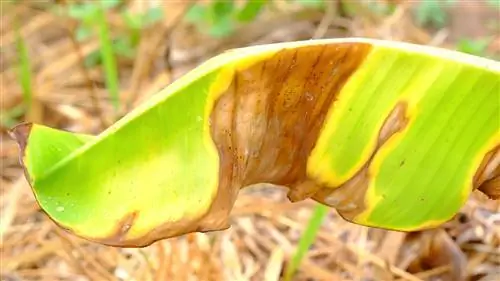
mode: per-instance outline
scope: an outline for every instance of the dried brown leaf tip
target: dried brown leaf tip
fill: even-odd
[[[18,156],[18,160],[22,167],[24,172],[25,177],[31,184],[31,177],[26,166],[24,161],[25,155],[25,151],[28,144],[28,140],[32,129],[33,124],[29,122],[25,122],[27,123],[22,123],[14,127],[8,131],[10,137],[16,141],[19,148]]]
[[[498,145],[487,154],[484,158],[478,170],[477,170],[474,182],[474,186],[480,191],[486,195],[491,199],[496,200],[500,199],[500,145]]]
[[[17,125],[10,130],[8,132],[11,137],[17,142],[22,152],[24,152],[25,149],[27,145],[27,141],[29,137],[32,127],[33,123],[22,123],[18,125]]]

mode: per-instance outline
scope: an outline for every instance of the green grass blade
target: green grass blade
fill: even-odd
[[[32,83],[31,68],[28,50],[20,32],[19,24],[16,24],[16,42],[19,59],[18,68],[19,81],[21,85],[22,89],[22,93],[24,102],[28,111],[31,107],[32,103],[33,92]]]
[[[238,13],[237,16],[238,20],[242,22],[250,22],[256,18],[261,12],[267,3],[269,1],[265,0],[249,0]]]
[[[299,267],[303,259],[310,247],[314,243],[317,234],[322,224],[324,218],[327,214],[329,210],[327,206],[320,204],[318,204],[314,209],[313,213],[304,232],[299,241],[298,246],[293,256],[289,265],[286,270],[285,281],[289,281],[293,276]]]
[[[106,79],[106,85],[112,102],[115,109],[118,110],[119,104],[119,87],[118,70],[115,56],[111,39],[109,27],[106,18],[105,10],[101,7],[102,8],[97,9],[96,15],[96,19],[98,26],[98,30],[99,38],[101,45],[101,50],[100,48]]]

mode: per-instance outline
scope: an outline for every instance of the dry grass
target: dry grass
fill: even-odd
[[[18,149],[2,128],[1,151],[0,219],[1,281],[28,280],[207,280],[278,280],[290,258],[311,213],[314,202],[289,203],[283,190],[263,186],[244,191],[240,196],[234,209],[232,226],[228,231],[206,234],[195,234],[159,242],[144,249],[119,249],[94,244],[67,234],[51,222],[41,211],[35,201],[18,163]],[[475,193],[455,220],[436,230],[408,234],[367,228],[347,223],[332,209],[294,280],[460,280],[500,280],[500,204]],[[334,16],[337,12],[332,4],[325,13],[297,11],[296,6],[281,4],[281,11],[244,26],[233,36],[223,39],[212,39],[198,33],[177,18],[185,12],[186,2],[172,2],[163,5],[168,18],[149,30],[145,30],[138,52],[134,60],[119,58],[121,104],[135,106],[205,59],[225,49],[253,44],[338,36],[360,36],[382,38],[448,47],[453,46],[447,37],[449,30],[427,31],[416,26],[409,14],[410,5],[404,3],[388,18],[379,17],[369,12],[354,19],[344,19]],[[34,114],[29,117],[32,121],[78,132],[97,133],[113,120],[113,109],[103,85],[104,76],[100,68],[82,69],[82,57],[99,48],[99,42],[91,40],[76,44],[72,37],[72,20],[53,16],[36,8],[35,1],[13,6],[2,4],[1,49],[1,109],[4,113],[21,103],[21,88],[17,81],[15,44],[15,34],[12,24],[16,16],[23,19],[22,34],[30,51],[34,78]],[[120,17],[110,15],[112,29],[117,32],[124,28]],[[142,9],[141,1],[129,1],[131,9]],[[500,48],[498,41],[490,48]],[[131,109],[124,106],[122,113]]]

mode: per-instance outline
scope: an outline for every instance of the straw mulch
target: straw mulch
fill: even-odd
[[[120,249],[94,244],[68,234],[54,225],[38,207],[18,163],[18,148],[2,127],[0,205],[1,281],[34,280],[141,280],[278,280],[291,257],[315,203],[311,201],[292,204],[286,198],[284,190],[263,186],[243,191],[234,209],[232,227],[226,231],[207,234],[194,234],[159,242],[143,249]],[[416,233],[401,233],[368,228],[348,223],[331,210],[294,280],[500,280],[500,203],[485,199],[481,194],[474,194],[456,218],[439,229]],[[360,36],[391,39],[453,48],[452,41],[460,31],[453,27],[439,30],[425,30],[415,25],[411,12],[412,5],[402,1],[394,13],[387,17],[377,16],[365,8],[354,18],[340,18],[335,5],[329,5],[326,14],[277,0],[278,10],[242,27],[234,35],[221,39],[209,38],[179,19],[186,12],[187,1],[163,3],[166,19],[142,33],[142,40],[134,59],[119,57],[122,104],[137,105],[204,60],[228,48],[265,43],[340,36]],[[96,38],[77,43],[74,39],[74,21],[45,12],[38,1],[26,1],[15,6],[2,3],[1,47],[1,111],[6,112],[22,103],[22,91],[17,79],[14,20],[20,18],[22,35],[29,49],[34,79],[34,103],[30,116],[23,116],[19,121],[27,119],[62,129],[96,134],[113,121],[112,108],[105,88],[102,68],[96,67],[83,71],[81,58],[100,48]],[[120,17],[110,13],[109,20],[114,33],[124,32],[124,23]],[[127,1],[131,11],[144,9],[145,1]],[[499,38],[490,45],[490,51],[499,51]],[[473,24],[471,17],[467,22]]]

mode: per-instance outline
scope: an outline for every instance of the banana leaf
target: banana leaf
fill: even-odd
[[[20,146],[20,159],[36,199],[41,208],[57,225],[80,237],[102,244],[120,247],[145,247],[156,241],[195,232],[221,231],[228,228],[232,209],[240,189],[262,183],[288,187],[288,199],[294,202],[310,198],[337,210],[345,220],[365,226],[402,231],[416,231],[436,227],[452,219],[476,189],[495,199],[500,198],[500,62],[449,50],[406,43],[362,38],[341,38],[270,44],[230,50],[208,60],[171,84],[97,135],[90,135],[53,128],[41,124],[21,123],[10,131]]]

